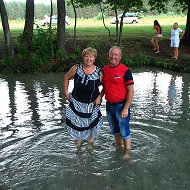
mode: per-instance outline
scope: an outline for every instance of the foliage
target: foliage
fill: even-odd
[[[147,66],[152,65],[152,61],[153,62],[151,57],[148,56],[140,53],[137,53],[137,55],[133,57],[123,56],[122,60],[122,64],[123,63],[129,66]]]
[[[78,52],[81,52],[77,50],[80,48],[78,47],[76,52],[70,53],[65,52],[67,51],[59,51],[61,50],[56,51],[56,57],[58,61],[63,63],[66,62],[66,63],[71,62],[76,62],[76,60],[77,60],[79,56]]]
[[[160,12],[164,11],[165,13],[168,9],[168,3],[170,3],[170,0],[158,0],[160,1],[154,0],[149,0],[148,5],[152,6],[151,7],[151,10],[155,10],[155,9],[159,11]],[[187,10],[187,7],[189,3],[189,0],[174,0],[173,2],[172,0],[172,5],[177,7],[181,7],[183,11]]]
[[[43,71],[41,70],[47,69],[47,71],[51,68],[47,68],[47,63],[49,62],[51,53],[50,51],[49,32],[48,30],[44,30],[40,28],[37,29],[37,34],[33,36],[32,41],[29,45],[29,51],[24,47],[22,41],[21,37],[19,37],[16,44],[17,52],[17,56],[19,60],[28,60],[28,70],[33,73],[39,73]]]
[[[86,46],[91,47],[97,49],[99,49],[100,43],[98,39],[97,40],[97,36],[94,40],[90,41],[88,45]]]
[[[26,6],[25,3],[13,1],[14,2],[5,3],[5,4],[9,18],[10,19],[24,19],[25,15],[25,10]]]
[[[24,19],[25,15],[25,3],[21,2],[17,2],[13,1],[14,2],[5,3],[9,19],[10,20]],[[96,17],[98,16],[100,12],[100,8],[97,6],[93,6],[91,2],[90,6],[88,1],[87,0],[88,4],[85,4],[81,7],[77,5],[76,9],[78,18],[89,18]],[[40,4],[35,4],[35,20],[37,20],[41,19],[46,15],[50,16],[50,5]],[[158,11],[154,10],[156,11],[151,10],[151,6],[149,5],[148,4],[148,0],[143,0],[143,6],[140,6],[137,8],[132,5],[129,10],[132,11],[139,12],[143,11],[143,14],[146,13],[150,14],[159,15]],[[173,7],[174,1],[175,0],[171,0],[166,4],[166,8],[167,12],[174,12],[174,14],[182,13],[180,12],[182,11],[181,6],[179,6]],[[109,7],[109,1],[105,0],[107,1],[102,1],[104,4],[104,11],[105,17],[114,16],[114,12],[110,9],[114,7]],[[74,18],[74,14],[72,6],[69,4],[66,5],[66,10],[67,14],[70,18]],[[57,14],[57,7],[56,3],[53,3],[53,10],[54,10],[53,14]],[[119,11],[121,11],[120,8]],[[163,12],[162,9],[161,12]]]
[[[1,73],[8,74],[14,73],[13,72],[13,70],[15,63],[13,60],[8,57],[4,57],[4,59],[0,61],[0,69]]]
[[[190,68],[183,67],[181,64],[174,63],[169,59],[163,59],[159,58],[159,59],[145,55],[139,53],[139,54],[136,55],[138,56],[130,57],[127,56],[122,58],[122,63],[123,63],[129,67],[133,67],[150,66],[148,67],[153,66],[158,68],[165,69],[180,72],[190,72]]]

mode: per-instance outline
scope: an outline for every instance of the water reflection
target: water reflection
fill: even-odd
[[[109,126],[106,118],[105,105],[105,99],[101,107],[104,118],[104,122],[100,134],[95,141],[95,147],[92,152],[88,152],[85,147],[85,141],[83,148],[77,153],[75,145],[70,139],[64,126],[64,119],[62,111],[68,103],[65,99],[63,93],[63,79],[64,73],[48,74],[36,76],[31,75],[13,76],[8,77],[0,76],[0,171],[1,175],[0,184],[0,189],[44,189],[48,190],[75,189],[97,189],[106,190],[117,189],[121,190],[126,189],[158,190],[171,189],[188,189],[190,185],[189,179],[190,175],[189,163],[190,149],[190,127],[190,74],[171,73],[167,72],[147,69],[142,70],[133,70],[135,85],[135,94],[132,106],[131,123],[133,146],[131,160],[127,162],[120,161],[124,150],[115,150],[112,145],[113,137],[110,133]],[[70,86],[70,92],[73,84],[71,81]]]
[[[20,132],[24,126],[24,130],[41,129],[41,127],[48,128],[55,125],[59,124],[62,120],[62,115],[60,114],[63,107],[63,102],[66,100],[63,100],[63,88],[59,86],[55,80],[52,81],[52,77],[56,78],[57,77],[50,74],[49,76],[36,76],[39,78],[32,78],[35,76],[18,76],[10,78],[1,78],[0,83],[0,91],[3,93],[0,93],[0,123],[1,129],[9,131],[7,134],[12,134],[11,132],[15,132],[14,128],[17,128],[17,132],[20,133]],[[62,81],[58,82],[61,83]]]

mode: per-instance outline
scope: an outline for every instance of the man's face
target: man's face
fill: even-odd
[[[121,59],[121,52],[119,48],[112,48],[109,53],[109,57],[110,63],[112,66],[115,66],[119,64]]]

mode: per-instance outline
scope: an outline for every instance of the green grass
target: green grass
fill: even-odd
[[[186,20],[186,16],[180,15],[167,16],[165,15],[161,15],[159,16],[147,16],[140,19],[138,24],[124,24],[123,31],[123,36],[134,37],[136,38],[141,37],[148,37],[153,36],[154,32],[152,28],[153,22],[157,18],[162,27],[164,36],[168,36],[170,33],[171,26],[172,26],[174,22],[178,22],[180,28],[185,29]],[[77,37],[92,36],[107,36],[108,32],[103,25],[102,20],[86,19],[78,19],[77,22]],[[19,36],[23,32],[24,24],[24,20],[14,20],[9,22],[11,33],[12,38]],[[106,18],[105,21],[106,25],[109,29],[111,33],[111,35],[115,35],[115,26],[114,24],[110,24],[110,18]],[[75,20],[71,19],[71,25],[66,27],[67,35],[71,37],[73,36],[73,31],[74,21]],[[1,27],[0,29],[0,39],[4,38],[3,34],[3,30]],[[39,20],[36,20],[35,23],[39,23]]]

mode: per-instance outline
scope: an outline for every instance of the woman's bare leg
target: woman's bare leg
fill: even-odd
[[[154,49],[152,50],[157,50],[155,42],[155,37],[153,37],[151,41],[154,47]]]
[[[174,47],[174,51],[175,59],[178,60],[179,52],[177,47]]]
[[[77,140],[76,142],[77,148],[80,148],[82,143],[82,140]]]
[[[158,38],[155,38],[155,44],[157,51],[154,53],[159,53],[160,51],[159,45],[158,42]]]
[[[91,149],[89,150],[93,149],[93,145],[94,139],[93,137],[89,137],[87,140],[88,143],[87,148],[87,149]]]

